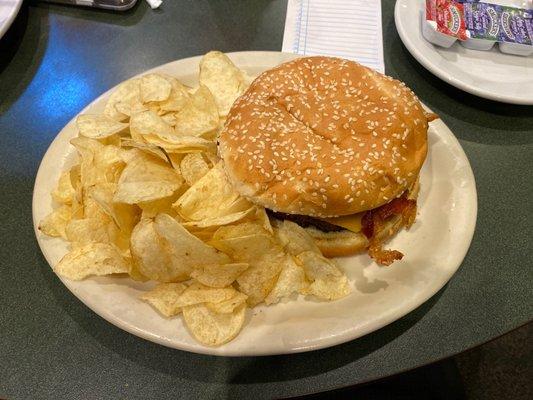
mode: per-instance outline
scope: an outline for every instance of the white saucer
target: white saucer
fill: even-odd
[[[420,15],[426,0],[397,0],[395,8],[395,21],[398,32],[402,41],[413,57],[432,73],[446,82],[462,90],[481,97],[502,102],[527,105],[533,105],[533,56],[525,57],[510,55],[501,53],[496,46],[491,51],[479,51],[466,49],[457,42],[447,49],[436,46],[424,39],[421,30],[421,19]],[[523,0],[505,1],[506,4],[523,5]]]
[[[13,22],[18,13],[23,1],[24,0],[0,0],[0,39],[5,34]]]

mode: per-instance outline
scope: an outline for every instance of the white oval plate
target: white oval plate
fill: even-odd
[[[1,39],[11,25],[17,15],[22,4],[23,0],[0,0],[0,37]]]
[[[379,267],[364,254],[339,260],[351,282],[353,293],[340,301],[326,302],[300,299],[269,307],[261,306],[249,311],[245,325],[237,338],[222,347],[214,348],[205,347],[197,343],[186,330],[180,317],[165,320],[147,304],[139,300],[138,295],[152,285],[135,282],[127,278],[99,277],[77,282],[60,278],[68,289],[92,310],[113,324],[135,335],[169,347],[200,353],[237,356],[262,355],[300,352],[332,346],[354,339],[376,330],[407,314],[427,300],[445,285],[460,265],[469,247],[475,227],[477,208],[477,198],[473,173],[460,144],[443,122],[438,120],[431,124],[429,135],[429,155],[421,174],[421,191],[419,197],[419,217],[410,231],[403,231],[389,243],[391,248],[399,249],[405,253],[405,259],[388,267]],[[36,236],[42,251],[50,265],[54,266],[67,251],[66,243],[60,239],[46,237],[37,230],[38,222],[52,210],[50,194],[61,172],[74,162],[74,152],[68,141],[77,134],[73,120],[68,123],[51,144],[41,163],[36,179],[33,200],[33,217]],[[241,52],[227,54],[239,67],[254,75],[296,56],[274,52]],[[187,84],[195,85],[200,56],[169,63],[146,72],[162,72],[174,75]],[[82,112],[102,112],[109,91],[85,108]]]
[[[527,57],[515,56],[502,53],[496,47],[489,51],[479,51],[466,49],[457,42],[451,47],[447,49],[436,46],[429,42],[422,36],[421,27],[421,14],[426,0],[397,0],[395,8],[395,22],[400,38],[413,57],[432,73],[446,82],[462,90],[481,97],[502,102],[527,105],[533,104],[533,56]],[[513,4],[517,6],[523,5],[524,0],[503,1],[499,0],[500,4]]]

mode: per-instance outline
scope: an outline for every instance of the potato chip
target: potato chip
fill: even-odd
[[[229,182],[224,172],[222,164],[218,164],[199,180],[173,205],[181,216],[190,220],[197,221],[215,218],[242,211],[249,209],[252,205],[247,201],[240,197]]]
[[[117,121],[105,115],[97,114],[82,114],[77,117],[76,124],[80,135],[86,137],[94,139],[103,139],[116,134],[123,132],[128,128],[128,124]]]
[[[121,148],[121,155],[122,159],[126,164],[135,159],[141,154],[145,152],[142,150],[136,147],[124,147],[126,148]],[[141,146],[147,143],[140,143]]]
[[[125,103],[140,102],[140,79],[131,79],[120,84],[117,88],[111,95],[107,102],[104,110],[104,114],[109,117],[118,121],[122,121],[127,120],[128,116],[118,111],[115,106],[118,102]]]
[[[217,107],[213,96],[207,87],[201,85],[182,109],[175,114],[176,122],[175,129],[177,135],[186,136],[201,136],[214,130],[219,126],[219,117]]]
[[[107,243],[114,244],[121,252],[125,257],[129,257],[129,239],[130,233],[122,231],[115,224],[111,217],[99,210],[97,214],[92,217],[77,219],[72,219],[67,225],[65,230],[67,238],[70,242],[76,243],[76,245],[84,245],[90,243]]]
[[[231,299],[238,293],[233,287],[219,288],[211,288],[195,282],[188,287],[178,298],[175,303],[175,306],[180,308],[201,303],[217,303]]]
[[[265,235],[267,233],[262,226],[254,222],[245,222],[236,225],[226,226],[220,227],[216,232],[213,238],[214,240],[218,240],[236,238],[247,236],[251,236],[261,234]]]
[[[71,198],[72,215],[72,219],[76,219],[83,218],[84,214],[83,205],[83,188],[81,184],[81,167],[79,164],[72,167],[69,173],[70,183],[74,191],[74,194]]]
[[[172,196],[160,199],[144,202],[140,202],[136,204],[141,208],[143,218],[155,218],[155,216],[161,213],[168,214],[175,218],[176,212],[172,209],[172,205],[176,200],[176,194],[172,195]]]
[[[159,103],[160,109],[165,112],[174,112],[179,111],[184,108],[189,101],[190,95],[188,91],[188,87],[184,85],[175,78],[167,75],[162,76],[170,83],[172,88],[169,97],[164,101]]]
[[[211,310],[205,304],[199,304],[183,308],[184,319],[187,326],[195,338],[201,343],[208,346],[218,346],[228,342],[238,335],[244,323],[246,306],[242,304],[235,309],[232,313],[217,313]]]
[[[80,219],[84,217],[84,207],[82,201],[78,201],[78,195],[77,195],[73,197],[73,200],[71,205],[71,209],[72,215],[71,219]]]
[[[175,129],[169,125],[156,113],[151,110],[146,110],[132,115],[130,121],[130,130],[132,138],[141,137],[148,142],[152,142],[147,138],[153,136],[164,141],[172,141],[177,135]],[[151,143],[153,144],[158,145],[155,143]]]
[[[223,288],[232,284],[236,280],[238,276],[248,268],[250,264],[244,263],[232,263],[234,264],[216,265],[208,265],[191,270],[191,277],[195,279],[202,284],[209,287],[218,288]]]
[[[83,137],[78,137],[71,140],[71,144],[77,149],[81,159],[80,172],[82,187],[88,187],[103,182],[116,182],[125,166],[123,149],[115,146],[106,146],[101,144],[97,140]]]
[[[111,239],[110,243],[114,244],[120,251],[122,256],[128,259],[131,266],[131,260],[130,239],[131,233],[120,230],[115,226],[115,229],[109,229],[115,232],[110,234]],[[132,267],[127,273],[131,273]],[[113,222],[110,226],[114,225]]]
[[[192,233],[192,234],[201,240],[205,242],[210,241],[212,238],[212,232],[206,231],[195,231],[190,233]]]
[[[214,226],[205,228],[200,228],[187,226],[183,226],[192,234],[204,242],[208,242],[212,240],[214,234],[218,226]]]
[[[121,138],[121,147],[130,147],[135,148],[159,158],[163,161],[167,162],[168,158],[163,150],[157,146],[148,143],[144,143],[138,142],[134,140],[125,138]]]
[[[166,100],[169,98],[172,87],[170,83],[166,79],[160,75],[152,73],[153,74],[148,74],[141,77],[140,85],[141,99],[143,103],[152,102],[157,102]]]
[[[208,141],[200,142],[187,143],[187,138],[183,137],[183,143],[161,143],[161,147],[165,150],[171,159],[172,153],[181,156],[191,153],[202,153],[207,152],[216,151],[216,144]]]
[[[77,201],[80,201],[81,197],[80,191],[81,187],[81,166],[82,165],[78,164],[72,167],[69,172],[70,182],[71,187],[73,188],[75,193],[75,197],[77,197]]]
[[[167,114],[161,115],[161,119],[167,124],[173,127],[176,125],[176,118],[174,114],[172,113]]]
[[[72,280],[81,280],[89,276],[94,275],[100,276],[105,275],[121,273],[127,273],[129,269],[128,264],[117,249],[112,244],[94,243],[90,243],[83,246],[75,248],[63,257],[54,269],[57,274]]]
[[[186,290],[187,286],[181,283],[161,283],[151,290],[143,294],[140,298],[150,304],[165,317],[171,317],[181,313],[181,307],[176,306],[177,301],[182,293]]]
[[[204,243],[186,230],[181,224],[167,214],[159,214],[155,219],[154,227],[158,235],[168,243],[168,249],[173,258],[173,260],[183,268],[190,270],[193,268],[211,264],[226,264],[230,261],[227,255]]]
[[[234,102],[244,91],[248,85],[245,79],[245,75],[238,69],[226,55],[218,51],[212,51],[204,55],[200,63],[200,75],[199,77],[200,83],[208,87],[215,99],[220,115],[227,115]]]
[[[321,252],[311,236],[307,232],[304,228],[293,222],[285,220],[277,223],[275,232],[277,237],[289,254],[296,255],[306,251],[311,251],[321,255]]]
[[[101,177],[101,182],[106,183],[117,183],[126,165],[124,158],[124,150],[116,146],[104,146],[101,152],[95,153],[94,162],[95,166]]]
[[[66,225],[65,232],[67,240],[80,244],[97,243],[113,243],[118,235],[118,229],[110,218],[105,215],[105,218],[85,218],[72,220]]]
[[[82,192],[82,200],[83,214],[82,218],[91,218],[103,220],[110,222],[111,220],[99,204],[89,195],[89,190],[85,188]]]
[[[135,280],[133,281],[144,282],[149,281],[149,278],[144,275],[140,271],[138,263],[136,259],[132,257],[129,265],[129,269],[128,273],[131,279]],[[131,256],[131,251],[130,254]]]
[[[189,136],[181,136],[172,139],[172,142],[166,141],[154,135],[147,135],[143,137],[147,142],[162,148],[170,155],[172,153],[184,153],[207,152],[212,153],[216,152],[216,143],[199,137]]]
[[[155,230],[154,223],[151,219],[142,219],[135,227],[131,235],[130,242],[131,253],[138,272],[142,275],[159,282],[174,282],[187,279],[189,275],[190,269],[182,266],[173,262],[171,256],[164,243]]]
[[[327,300],[335,300],[343,297],[350,293],[350,289],[347,278],[343,272],[338,268],[334,262],[312,251],[307,251],[300,254],[296,257],[302,265],[307,277],[311,282],[307,292],[314,295],[319,298]]]
[[[250,215],[254,213],[256,209],[252,207],[247,210],[226,215],[219,217],[209,219],[205,219],[200,221],[184,222],[183,224],[186,228],[190,227],[207,228],[205,227],[221,226],[237,222]]]
[[[296,264],[291,256],[286,256],[284,264],[276,283],[264,301],[268,305],[278,303],[282,298],[287,298],[294,293],[303,292],[308,285],[305,278],[305,274],[303,268]]]
[[[115,109],[119,112],[123,114],[127,118],[131,118],[131,116],[144,111],[148,111],[150,109],[139,100],[135,99],[135,100],[124,102],[119,102],[115,104]]]
[[[210,164],[210,168],[211,168],[219,163],[221,160],[216,153],[216,152],[212,153],[205,153],[205,155],[208,160]]]
[[[274,234],[274,232],[268,216],[264,207],[258,206],[256,206],[256,210],[255,217],[256,218],[258,223],[268,232],[272,234]]]
[[[248,296],[248,305],[254,306],[264,300],[275,285],[284,264],[286,255],[283,252],[281,247],[275,241],[273,237],[265,233],[260,234],[222,239],[214,239],[210,242],[213,246],[229,255],[235,260],[241,262],[249,263],[250,267],[241,274],[236,280],[239,286],[239,290]]]
[[[216,313],[220,313],[224,314],[231,313],[238,307],[245,304],[247,297],[246,295],[240,292],[236,292],[235,296],[227,300],[222,301],[217,303],[205,303],[206,306],[212,311]]]
[[[56,209],[42,220],[39,225],[39,230],[45,234],[49,236],[56,237],[62,237],[68,239],[65,231],[68,224],[72,217],[72,208],[68,205],[63,205]]]
[[[129,129],[128,129],[122,134],[112,135],[102,139],[98,139],[99,142],[106,146],[111,146],[119,148],[121,147],[121,138],[126,137],[129,133]]]
[[[150,103],[145,103],[146,108],[159,116],[160,116],[164,113],[160,110],[159,103],[157,102],[148,102]]]
[[[143,154],[131,160],[121,174],[114,197],[114,201],[124,203],[132,204],[160,199],[171,196],[175,192],[181,187],[183,180],[179,174],[166,163],[154,157]]]
[[[207,163],[204,159],[201,154],[195,153],[185,155],[181,161],[180,166],[181,173],[186,182],[190,186],[192,186],[205,175],[209,172],[209,167]]]
[[[166,153],[170,162],[174,169],[179,170],[181,175],[183,176],[183,174],[181,174],[181,170],[180,165],[183,158],[186,154],[182,153]]]
[[[82,137],[78,137],[71,139],[70,143],[76,148],[80,159],[80,177],[82,186],[89,186],[95,183],[97,179],[94,177],[95,173],[95,154],[103,149],[105,147],[96,140]]]
[[[213,130],[202,135],[201,137],[207,140],[214,142],[216,142],[216,141],[220,134],[223,128],[223,125],[219,123],[219,124],[216,129]]]
[[[62,173],[59,179],[57,187],[52,191],[51,195],[54,201],[61,204],[66,204],[71,205],[73,198],[77,195],[71,181],[71,171],[67,171]]]
[[[100,206],[105,213],[112,217],[118,228],[125,232],[130,233],[137,222],[139,218],[140,211],[138,207],[130,204],[121,203],[117,203],[113,201],[115,190],[116,192],[116,184],[112,183],[105,183],[96,185],[88,189],[88,193]]]
[[[237,279],[238,287],[241,292],[245,293],[248,297],[247,303],[252,307],[262,302],[274,287],[281,269],[281,259],[269,260],[264,259],[260,262],[256,263]]]

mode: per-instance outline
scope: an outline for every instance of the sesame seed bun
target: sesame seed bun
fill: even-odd
[[[260,75],[233,105],[219,138],[219,150],[229,179],[240,194],[255,203],[279,212],[317,217],[330,217],[353,214],[379,207],[404,193],[416,180],[427,153],[427,139],[428,119],[418,99],[404,84],[351,61],[326,57],[305,57],[283,64]]]

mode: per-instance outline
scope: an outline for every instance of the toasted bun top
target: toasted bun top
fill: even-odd
[[[219,149],[228,177],[239,193],[253,202],[280,212],[325,217],[353,214],[380,206],[400,195],[413,184],[426,157],[428,120],[416,96],[402,83],[351,61],[326,57],[305,57],[284,64],[262,73],[233,105],[219,138]]]

